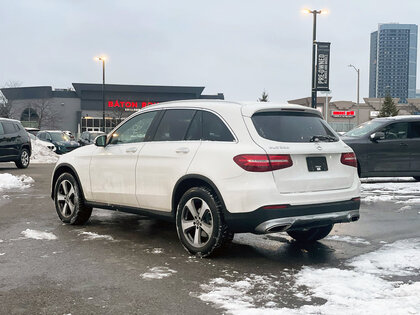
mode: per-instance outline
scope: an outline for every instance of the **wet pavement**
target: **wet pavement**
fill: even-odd
[[[32,177],[35,181],[31,188],[0,192],[0,314],[198,314],[240,313],[246,310],[258,310],[263,313],[271,310],[299,310],[305,312],[304,305],[323,305],[327,299],[308,293],[308,289],[297,285],[296,275],[304,268],[323,269],[346,269],[347,262],[364,254],[374,252],[388,244],[400,241],[420,238],[420,207],[414,205],[401,212],[402,206],[392,200],[362,203],[360,222],[336,225],[328,238],[311,245],[304,245],[294,242],[285,232],[266,235],[236,234],[232,244],[218,256],[210,259],[198,259],[188,254],[180,244],[173,224],[140,216],[95,209],[89,223],[84,226],[63,225],[58,218],[50,194],[50,179],[53,165],[31,165],[27,170],[17,170],[13,164],[3,163],[0,167],[0,173],[23,174]],[[420,280],[418,273],[401,278],[403,282],[413,283]],[[230,307],[223,302],[238,304],[237,308]],[[36,239],[38,232],[47,232]],[[235,291],[244,296],[235,298]]]

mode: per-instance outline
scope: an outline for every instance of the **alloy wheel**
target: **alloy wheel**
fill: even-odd
[[[21,154],[21,162],[24,167],[28,166],[29,162],[29,155],[27,151],[25,150],[23,150]]]
[[[76,199],[74,186],[71,182],[67,180],[63,180],[60,184],[58,188],[57,195],[57,199],[60,211],[64,218],[65,217],[69,217],[74,213],[75,207],[75,199]]]
[[[181,223],[182,232],[185,238],[189,244],[195,247],[202,247],[206,245],[210,240],[214,227],[212,214],[208,205],[202,198],[195,197],[188,200],[185,204],[182,210]]]

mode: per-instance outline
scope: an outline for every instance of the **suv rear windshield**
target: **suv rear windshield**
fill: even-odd
[[[302,142],[325,141],[338,141],[338,138],[325,121],[315,114],[304,112],[293,112],[283,111],[281,112],[275,111],[273,112],[267,112],[257,113],[252,116],[253,123],[259,135],[264,138],[267,139],[280,142]]]

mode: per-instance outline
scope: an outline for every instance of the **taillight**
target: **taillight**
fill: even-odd
[[[352,152],[348,152],[350,153],[342,153],[341,158],[341,163],[345,165],[356,167],[357,167],[357,160],[355,154]]]
[[[289,167],[293,165],[290,155],[276,155],[254,154],[245,154],[239,155],[234,157],[234,161],[242,168],[248,171],[253,172],[264,172],[276,170],[285,168]]]

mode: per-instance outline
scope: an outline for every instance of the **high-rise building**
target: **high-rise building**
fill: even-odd
[[[416,94],[416,75],[418,26],[414,24],[405,24],[392,23],[388,24],[379,24],[378,30],[371,33],[370,48],[369,98],[385,97],[388,93],[395,98],[400,98],[400,102],[406,102],[406,98],[415,98]]]

